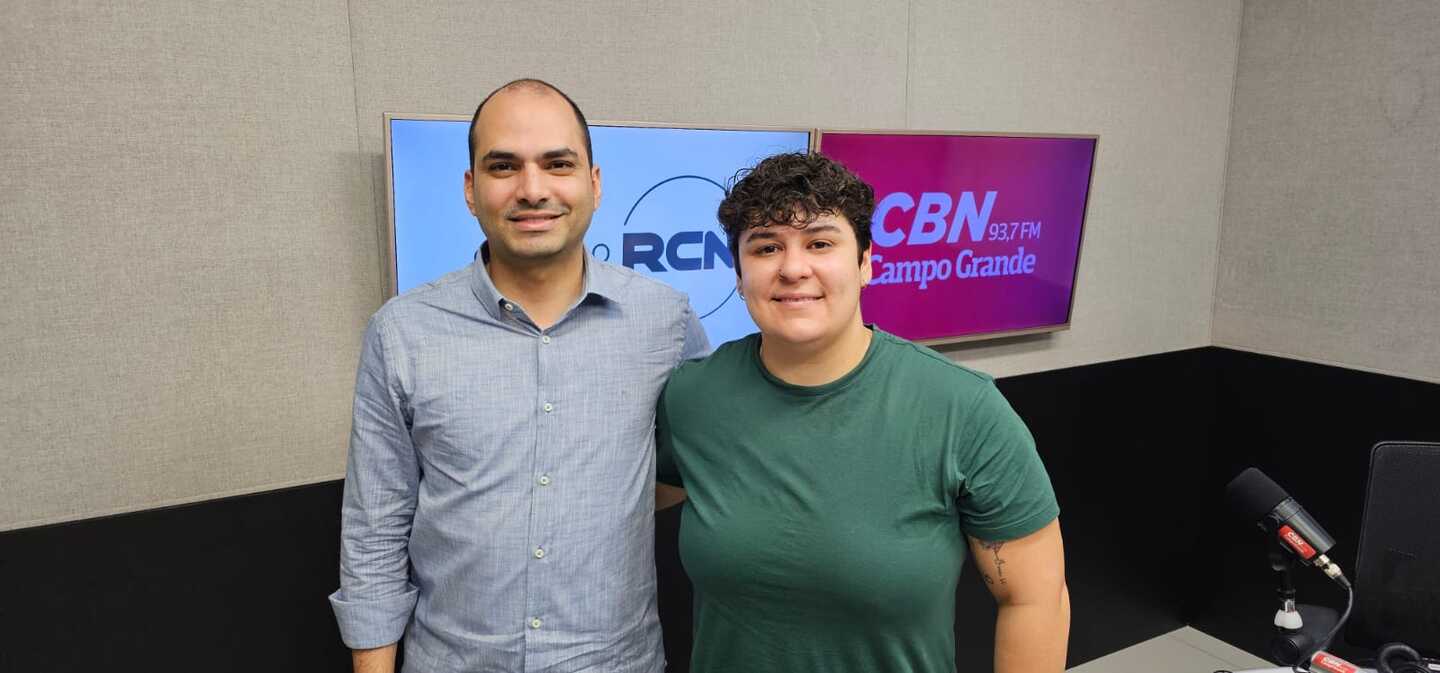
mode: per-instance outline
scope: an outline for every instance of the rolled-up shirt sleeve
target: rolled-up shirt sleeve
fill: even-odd
[[[401,638],[414,610],[419,592],[410,581],[409,538],[418,494],[419,474],[403,388],[396,372],[396,358],[387,348],[386,324],[379,313],[369,323],[364,336],[356,384],[347,471],[341,513],[340,588],[329,597],[344,644],[356,650],[392,645]]]

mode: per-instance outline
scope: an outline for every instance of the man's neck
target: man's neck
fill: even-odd
[[[838,380],[853,370],[862,362],[873,338],[871,330],[865,327],[857,318],[856,322],[830,342],[822,344],[791,344],[772,339],[762,339],[760,350],[761,361],[769,372],[786,383],[803,386],[819,386]]]
[[[560,319],[564,313],[579,298],[584,286],[584,251],[577,250],[572,254],[538,263],[517,265],[493,256],[486,264],[487,271],[494,285],[501,295],[519,303],[533,322],[542,330],[547,329]]]

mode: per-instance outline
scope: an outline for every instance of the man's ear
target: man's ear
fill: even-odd
[[[474,187],[474,180],[473,169],[469,169],[464,172],[463,185],[464,197],[468,208],[472,216],[477,216],[473,191]]]
[[[860,271],[860,279],[862,287],[869,284],[873,276],[872,254],[873,246],[868,246],[861,252]]]
[[[594,197],[593,209],[598,210],[601,204],[602,192],[600,168],[596,165],[591,167],[591,177]]]

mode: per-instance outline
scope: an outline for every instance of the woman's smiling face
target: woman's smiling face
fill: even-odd
[[[852,226],[843,215],[826,213],[806,225],[779,224],[749,228],[741,235],[738,247],[738,288],[745,299],[748,311],[764,338],[796,346],[807,345],[823,348],[848,330],[860,325],[860,289],[871,280],[872,273],[869,250],[861,252]]]

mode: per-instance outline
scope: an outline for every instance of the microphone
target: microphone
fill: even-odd
[[[1266,533],[1275,535],[1280,545],[1305,563],[1320,569],[1329,577],[1348,590],[1350,583],[1339,567],[1325,555],[1335,545],[1335,540],[1283,489],[1258,469],[1252,467],[1245,470],[1231,481],[1226,490],[1226,498],[1235,512],[1256,523]]]

